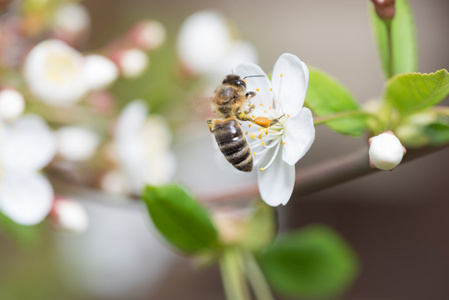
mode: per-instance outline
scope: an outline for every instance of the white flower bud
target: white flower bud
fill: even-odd
[[[142,21],[137,24],[131,31],[131,38],[133,39],[136,46],[145,50],[151,50],[157,48],[165,41],[166,35],[165,29],[163,25],[156,21]]]
[[[122,52],[120,55],[118,63],[121,70],[123,76],[129,78],[134,78],[140,76],[144,72],[147,67],[149,63],[149,59],[147,55],[144,51],[137,49],[130,49]]]
[[[63,158],[70,161],[83,161],[89,159],[94,153],[99,143],[99,139],[97,135],[93,132],[89,130],[79,127],[73,126],[67,126],[59,129],[56,132],[58,151]]]
[[[86,8],[82,5],[78,3],[67,3],[62,5],[56,10],[55,14],[55,18],[54,25],[55,29],[64,32],[72,34],[78,34],[88,29],[90,25],[90,17],[88,12]]]
[[[25,108],[25,102],[23,96],[17,91],[13,89],[5,89],[0,91],[0,119],[3,119],[7,121],[12,121],[18,118],[23,112]]]
[[[105,57],[100,55],[87,55],[84,62],[83,69],[83,78],[85,82],[88,89],[93,90],[100,90],[106,87],[112,83],[117,79],[118,75],[118,68],[112,61]]]
[[[78,202],[74,200],[66,198],[61,197],[57,197],[55,200],[53,209],[51,215],[54,225],[59,229],[68,232],[76,233],[80,233],[84,232],[87,228],[89,222],[87,214],[83,206]]]
[[[391,170],[395,168],[401,161],[406,151],[397,137],[391,132],[385,132],[377,136],[370,138],[369,158],[371,166],[383,170]]]

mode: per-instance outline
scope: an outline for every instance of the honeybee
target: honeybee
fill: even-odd
[[[214,135],[219,148],[227,160],[237,169],[244,172],[248,172],[252,171],[253,165],[253,158],[251,150],[240,126],[239,121],[249,121],[258,125],[266,128],[277,123],[278,119],[270,120],[265,117],[252,118],[248,115],[254,107],[254,105],[245,110],[243,110],[246,105],[248,100],[257,94],[253,91],[246,91],[247,86],[244,79],[248,77],[261,77],[265,75],[248,76],[244,78],[231,74],[226,76],[221,85],[214,91],[214,95],[211,99],[211,106],[213,110],[218,117],[217,119],[208,119],[207,122],[210,130]]]

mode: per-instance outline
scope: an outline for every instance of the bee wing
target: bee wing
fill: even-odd
[[[213,110],[212,112],[211,105],[212,97],[194,97],[190,102],[190,111],[191,111],[196,114],[200,115],[209,116],[213,115]]]

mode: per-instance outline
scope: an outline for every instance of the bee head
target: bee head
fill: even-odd
[[[246,89],[246,84],[245,82],[240,76],[231,74],[229,76],[228,74],[224,80],[223,80],[222,84],[226,84],[235,86],[236,87],[240,87],[244,89]]]

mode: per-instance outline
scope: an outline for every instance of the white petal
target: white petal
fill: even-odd
[[[72,199],[61,198],[55,200],[54,211],[56,215],[55,220],[54,220],[59,229],[69,232],[77,233],[81,233],[85,231],[88,227],[89,221],[86,211],[82,204],[77,201]]]
[[[251,103],[256,105],[256,107],[254,111],[255,115],[261,115],[260,110],[264,111],[262,107],[268,107],[273,105],[273,93],[274,92],[270,91],[271,87],[271,83],[263,70],[257,65],[253,63],[243,63],[236,67],[235,71],[234,69],[235,74],[240,76],[243,78],[249,76],[259,75],[263,75],[263,77],[252,77],[246,78],[247,87],[247,91],[252,91],[256,92],[256,96],[251,99]],[[262,106],[259,105],[262,104]]]
[[[117,121],[115,133],[116,137],[119,138],[126,137],[129,133],[133,132],[137,132],[144,124],[147,117],[148,112],[148,108],[143,100],[134,100],[126,105],[122,111]]]
[[[64,126],[66,127],[59,128],[56,132],[56,137],[57,141],[58,151],[64,159],[72,161],[81,161],[89,159],[94,153],[100,141],[96,133],[90,130],[81,127],[73,126]]]
[[[285,162],[291,165],[295,165],[297,161],[303,157],[310,148],[315,138],[315,130],[312,113],[308,108],[302,108],[299,114],[295,116],[288,119],[285,125],[285,134],[283,140],[286,143],[283,147],[283,152],[282,157]]]
[[[21,93],[14,89],[4,89],[0,91],[0,120],[3,119],[7,121],[12,121],[18,118],[23,112],[25,108],[25,101]]]
[[[304,103],[309,81],[309,72],[307,66],[297,57],[288,53],[283,53],[275,64],[272,76],[272,83],[275,95],[275,100],[278,100],[284,112],[292,116],[296,115],[300,110]]]
[[[85,58],[85,62],[83,66],[83,79],[85,82],[87,88],[91,90],[100,90],[105,88],[116,80],[118,76],[118,68],[112,61],[105,57],[101,55],[87,55]]]
[[[12,124],[7,128],[3,137],[2,145],[0,145],[0,165],[3,170],[10,172],[19,172],[36,171],[46,166],[54,156],[56,151],[56,142],[53,134],[46,124],[40,117],[33,115],[25,115]]]
[[[285,205],[289,200],[293,192],[295,177],[295,168],[282,160],[282,155],[279,153],[270,167],[262,171],[256,170],[258,174],[258,184],[261,197],[269,206],[277,206],[281,204]],[[271,157],[271,155],[266,155],[265,164]],[[269,152],[273,154],[273,151]]]
[[[9,174],[3,177],[0,181],[0,201],[2,204],[2,212],[17,223],[25,225],[33,225],[42,221],[48,214],[51,208],[54,196],[52,187],[45,177],[38,173],[31,173],[24,176],[12,176]]]

